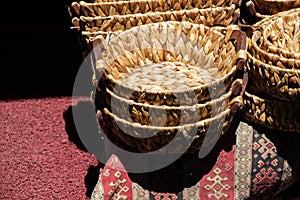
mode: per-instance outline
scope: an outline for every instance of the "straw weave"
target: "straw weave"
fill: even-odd
[[[265,98],[254,95],[249,92],[245,92],[244,98],[244,102],[243,113],[245,118],[249,121],[253,123],[269,129],[285,131],[294,132],[300,132],[300,114],[299,116],[300,108],[300,102],[288,102],[280,100],[269,98]]]
[[[238,96],[242,86],[243,80],[237,79],[236,84],[232,84],[236,87],[232,88],[229,92],[218,98],[211,101],[206,102],[202,104],[196,104],[192,106],[172,106],[174,102],[167,102],[170,104],[162,106],[157,105],[140,103],[120,97],[115,94],[106,87],[106,92],[98,92],[95,101],[98,101],[102,106],[98,108],[96,102],[96,109],[101,110],[103,105],[107,108],[117,116],[125,120],[130,121],[144,125],[161,126],[175,126],[194,123],[211,117],[217,113],[221,113],[231,106],[234,102],[230,102],[234,97]]]
[[[248,58],[247,65],[249,73],[249,81],[252,84],[248,84],[248,87],[251,88],[257,92],[256,94],[265,94],[275,98],[290,101],[300,101],[300,71],[298,70],[284,69],[271,65],[262,62],[253,57],[252,55],[248,54]]]
[[[233,4],[232,6],[223,8],[220,7],[214,8],[198,9],[198,8],[187,10],[174,11],[158,12],[141,13],[137,14],[119,15],[115,15],[107,17],[100,17],[102,16],[94,17],[88,17],[82,16],[80,17],[81,27],[82,31],[102,31],[106,32],[117,31],[121,30],[122,31],[137,26],[145,24],[160,22],[165,21],[185,21],[192,22],[198,24],[203,24],[209,26],[226,26],[233,23],[233,16],[235,11],[235,7]]]
[[[189,1],[185,0],[172,0],[168,1],[158,0],[137,0],[133,1],[123,1],[111,2],[91,3],[87,3],[82,1],[78,4],[72,5],[78,7],[82,16],[93,17],[100,16],[105,17],[115,15],[135,14],[139,13],[156,12],[161,12],[171,10],[178,10],[176,11],[187,9],[200,8],[225,7],[231,6],[233,4],[232,0],[214,1],[203,1],[193,0]]]
[[[139,152],[145,152],[159,150],[163,153],[178,153],[186,146],[181,142],[189,139],[193,142],[188,152],[193,152],[199,150],[210,126],[217,137],[226,132],[235,115],[241,108],[243,103],[242,94],[246,84],[238,72],[243,72],[246,57],[245,46],[245,38],[237,26],[231,26],[227,28],[212,28],[199,24],[185,22],[167,21],[169,22],[154,23],[138,26],[119,33],[110,35],[109,39],[103,42],[102,52],[98,57],[95,71],[100,74],[104,72],[103,76],[94,85],[98,87],[94,99],[96,109],[103,111],[103,118],[111,129],[111,134],[123,143]],[[163,63],[180,67],[203,68],[203,70],[209,70],[214,67],[219,71],[211,84],[200,84],[187,89],[178,88],[170,90],[156,90],[156,85],[146,85],[154,89],[142,90],[119,80],[125,80],[123,74],[132,74],[135,69],[143,70],[150,66]],[[180,137],[176,139],[176,149],[160,149],[173,140],[179,133]],[[195,129],[197,133],[195,137],[191,138],[191,128]],[[161,114],[163,111],[166,115]]]
[[[289,58],[283,57],[282,55],[275,53],[269,53],[270,49],[262,46],[262,45],[259,46],[258,44],[263,44],[263,39],[261,33],[262,32],[255,32],[252,37],[251,48],[249,48],[249,51],[252,56],[266,64],[272,65],[276,66],[280,68],[295,69],[299,69],[300,67],[300,61],[299,59]]]
[[[124,15],[120,15],[108,17],[89,17],[73,18],[73,24],[76,26],[81,27],[81,33],[82,39],[87,46],[92,50],[92,44],[96,37],[100,35],[105,38],[112,33],[117,33],[128,29],[133,27],[151,23],[154,23],[166,21],[185,21],[198,24],[202,24],[213,27],[217,26],[221,26],[226,27],[232,24],[236,24],[236,20],[238,19],[239,15],[239,10],[234,9],[234,6],[221,8],[221,7],[214,8],[185,10],[177,11],[155,12],[151,12],[144,14]]]
[[[248,60],[247,65],[249,72],[249,81],[252,83],[247,86],[257,95],[264,94],[277,99],[288,101],[300,101],[300,61],[298,58],[299,45],[300,41],[298,41],[300,33],[299,29],[300,25],[298,20],[300,12],[300,8],[282,12],[265,19],[255,24],[256,30],[249,41],[248,52]]]
[[[297,9],[293,9],[287,12],[281,13],[281,15],[275,18],[263,28],[262,35],[264,42],[263,44],[270,52],[275,53],[282,57],[291,58],[295,58],[300,59],[300,17],[299,18],[300,12],[300,8]]]
[[[230,87],[235,78],[238,69],[241,69],[246,58],[246,53],[244,49],[236,49],[235,45],[230,39],[231,34],[236,27],[227,28],[226,36],[203,25],[197,25],[192,23],[174,22],[163,22],[161,23],[156,23],[140,26],[121,33],[116,37],[110,38],[109,46],[102,56],[107,59],[97,61],[97,69],[100,73],[105,69],[107,75],[104,83],[109,89],[114,91],[118,96],[140,102],[145,103],[149,101],[149,95],[155,95],[155,101],[159,106],[165,103],[161,100],[171,98],[172,102],[176,102],[174,96],[181,97],[181,105],[185,105],[185,102],[202,102],[210,99],[219,97],[223,92],[220,88],[224,86],[225,90]],[[188,63],[200,67],[207,70],[213,67],[217,67],[220,73],[212,84],[206,84],[195,86],[190,89],[174,90],[170,91],[166,90],[162,91],[147,91],[137,88],[133,88],[118,81],[122,72],[129,72],[130,68],[141,67],[162,62],[164,61]],[[185,94],[192,92],[196,95],[192,99]],[[212,95],[209,91],[213,87],[214,94]],[[163,50],[163,47],[168,47],[168,49]],[[243,43],[243,41],[239,41],[236,43]]]
[[[187,124],[182,126],[168,127],[164,127],[140,125],[135,123],[131,123],[125,120],[118,117],[110,112],[105,108],[102,113],[103,119],[108,126],[111,127],[111,131],[122,143],[140,152],[144,153],[152,151],[157,151],[157,153],[166,154],[182,153],[186,148],[186,143],[190,141],[192,142],[186,153],[192,153],[200,149],[208,131],[210,129],[210,133],[214,133],[217,138],[224,134],[228,130],[229,126],[233,119],[230,113],[230,109],[225,110],[224,112],[219,114],[213,118],[211,118],[191,124]],[[195,137],[190,137],[191,130],[195,130]],[[170,142],[174,143],[171,145],[166,145],[170,143]],[[176,136],[176,139],[173,138]]]

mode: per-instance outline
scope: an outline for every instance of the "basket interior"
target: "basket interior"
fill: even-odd
[[[102,59],[98,60],[97,65],[98,71],[104,68],[108,76],[117,83],[138,90],[165,91],[183,90],[187,88],[193,88],[220,79],[226,75],[233,73],[236,55],[236,51],[233,43],[226,40],[224,35],[203,25],[195,25],[190,23],[166,22],[147,25],[143,25],[118,34],[118,36],[111,39],[104,52],[102,52]]]
[[[255,31],[252,36],[252,39],[250,47],[248,50],[251,55],[261,61],[267,64],[277,66],[281,68],[294,69],[299,69],[300,67],[300,61],[299,59],[291,58],[287,58],[279,54],[274,52],[270,52],[270,49],[265,47],[266,46],[262,45],[263,41],[262,35],[260,31]]]
[[[261,45],[265,45],[266,48],[273,46],[277,48],[281,48],[286,50],[292,52],[299,54],[300,52],[300,27],[299,16],[300,12],[295,10],[295,12],[290,13],[286,15],[281,16],[269,22],[267,26],[264,27],[263,33],[264,43]]]

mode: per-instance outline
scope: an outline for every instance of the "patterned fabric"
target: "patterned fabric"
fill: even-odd
[[[193,186],[185,189],[181,192],[177,194],[169,193],[160,193],[153,191],[148,191],[136,183],[131,181],[124,167],[118,158],[113,154],[105,166],[101,171],[98,182],[92,195],[92,200],[97,200],[102,199],[107,200],[109,199],[118,200],[192,200],[205,199],[220,200],[227,199],[231,200],[238,199],[260,199],[270,197],[283,190],[292,183],[292,175],[290,166],[284,159],[277,155],[276,147],[263,133],[259,133],[246,123],[241,122],[236,132],[237,137],[236,142],[231,151],[227,152],[223,150],[220,153],[214,166],[209,173],[205,175]]]

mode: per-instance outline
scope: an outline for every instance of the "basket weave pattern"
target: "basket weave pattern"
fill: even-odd
[[[174,1],[152,0],[138,0],[136,1],[126,1],[110,2],[92,3],[88,3],[81,1],[79,5],[81,11],[83,16],[88,16],[93,17],[100,16],[104,17],[116,15],[122,15],[142,13],[153,12],[161,12],[170,10],[174,10],[176,11],[197,8],[210,8],[223,6],[222,7],[230,6],[233,4],[231,0],[219,1],[200,1],[194,0],[190,1],[182,0],[177,1],[173,0]]]
[[[236,24],[240,15],[239,7],[241,2],[237,0],[224,0],[220,1],[196,0],[181,0],[177,1],[173,0],[169,1],[155,0],[136,0],[134,1],[97,1],[89,3],[82,1],[72,3],[72,9],[74,14],[72,20],[73,25],[77,28],[80,33],[81,39],[88,50],[93,49],[92,44],[96,36],[101,35],[104,37],[113,32],[118,32],[126,30],[133,27],[145,24],[167,21],[186,21],[198,24],[202,24],[213,27],[214,26],[221,26],[225,27],[231,24]]]
[[[247,87],[244,99],[244,114],[246,119],[256,124],[272,129],[293,132],[299,131],[300,123],[299,117],[300,97],[300,71],[299,46],[300,26],[299,21],[300,8],[296,8],[281,12],[272,16],[266,18],[253,25],[257,28],[249,39],[247,67],[249,75],[249,83]]]
[[[197,8],[193,9],[176,11],[170,10],[163,12],[153,12],[133,14],[119,15],[114,15],[107,17],[100,17],[102,16],[94,17],[89,17],[81,16],[79,21],[83,22],[81,26],[83,31],[117,31],[121,30],[123,31],[132,27],[137,26],[143,24],[153,23],[165,21],[187,21],[192,22],[198,24],[204,24],[208,26],[218,25],[221,26],[226,26],[231,23],[235,9],[234,5],[224,8],[219,7],[213,8],[199,9]]]
[[[225,110],[224,112],[212,118],[200,121],[196,123],[183,125],[183,126],[166,127],[148,126],[142,126],[138,124],[134,123],[129,123],[128,121],[121,119],[117,116],[112,114],[105,108],[102,113],[105,123],[112,129],[111,132],[115,134],[120,141],[119,141],[122,145],[126,146],[131,147],[139,152],[144,152],[157,151],[164,154],[171,153],[177,153],[181,152],[186,149],[185,141],[192,141],[192,142],[187,152],[192,153],[198,150],[201,146],[208,131],[210,127],[212,127],[211,132],[220,133],[220,135],[215,135],[218,137],[226,132],[232,120],[232,115],[229,109]],[[175,143],[171,148],[162,148],[171,141]],[[190,135],[191,130],[196,131],[195,135],[192,139]],[[219,123],[223,121],[225,123]],[[139,138],[141,137],[147,137],[145,138]],[[176,136],[176,139],[173,138]]]
[[[300,102],[290,102],[282,101],[274,99],[262,98],[251,94],[245,91],[244,102],[245,100],[244,107],[244,111],[245,109],[244,115],[246,119],[256,124],[266,127],[266,128],[292,132],[300,132],[300,115],[298,114],[300,111]]]
[[[256,24],[258,28],[253,34],[250,41],[248,58],[249,80],[252,84],[247,85],[253,92],[257,91],[257,94],[261,93],[278,99],[292,101],[300,101],[300,79],[299,68],[300,60],[297,58],[299,42],[297,42],[300,33],[299,29],[300,25],[298,21],[295,21],[300,13],[300,9],[293,9],[278,14],[269,19],[266,19]],[[274,45],[276,40],[278,44]]]
[[[231,32],[229,30],[225,36],[202,25],[197,25],[190,23],[162,23],[140,26],[134,29],[134,35],[129,36],[126,34],[119,34],[115,41],[112,37],[108,50],[110,56],[114,56],[115,58],[106,57],[105,63],[99,61],[96,70],[101,73],[104,68],[108,74],[105,83],[107,87],[118,95],[124,98],[131,99],[137,102],[147,103],[150,99],[155,99],[158,105],[162,105],[166,103],[160,99],[172,99],[173,105],[177,106],[175,96],[181,99],[181,105],[186,105],[185,101],[199,102],[200,103],[207,100],[211,97],[209,89],[212,89],[212,85],[206,84],[192,87],[192,91],[195,95],[191,100],[186,95],[191,89],[186,90],[170,91],[166,90],[162,91],[147,91],[137,88],[132,88],[125,85],[118,81],[121,72],[127,72],[132,68],[166,61],[187,63],[208,69],[213,67],[217,67],[220,74],[220,78],[213,82],[214,92],[214,98],[219,97],[222,92],[219,88],[223,86],[227,89],[233,82],[237,69],[236,63],[240,59],[244,59],[245,51],[241,49],[237,52],[233,43],[229,41]],[[142,48],[138,52],[129,50],[131,49]],[[116,53],[117,48],[124,52]],[[163,51],[164,47],[172,51]],[[151,98],[149,95],[156,95]],[[129,43],[134,46],[126,45]],[[153,36],[154,40],[150,41]],[[147,59],[147,63],[143,62]]]
[[[138,26],[117,34],[110,36],[109,43],[97,62],[96,69],[98,73],[105,72],[100,81],[95,83],[98,88],[95,98],[97,109],[102,111],[105,122],[113,129],[112,131],[122,143],[141,152],[155,151],[173,140],[174,136],[179,134],[177,149],[161,150],[165,153],[177,152],[184,147],[179,143],[190,138],[193,143],[188,152],[193,152],[199,149],[211,123],[217,134],[221,135],[226,131],[234,117],[234,113],[241,108],[243,102],[241,97],[243,81],[237,72],[243,69],[246,53],[243,39],[236,36],[241,33],[236,26],[228,27],[222,31],[207,27],[202,24],[198,25],[193,23],[169,21],[167,22],[155,23]],[[153,84],[153,89],[143,90],[123,83],[118,79],[124,79],[122,74],[132,73],[136,69],[143,68],[164,62],[173,63],[181,63],[181,67],[192,65],[191,66],[208,70],[214,66],[220,73],[211,84],[199,84],[188,89],[156,90]],[[194,137],[190,136],[188,130],[192,127],[198,132]],[[166,119],[161,118],[162,112],[166,112]],[[189,96],[189,92],[195,94],[194,99]],[[152,137],[142,138],[135,138],[142,135]],[[224,92],[220,89],[224,85]],[[213,96],[209,91],[214,91]],[[126,134],[124,130],[131,132]],[[179,102],[177,97],[181,97]]]

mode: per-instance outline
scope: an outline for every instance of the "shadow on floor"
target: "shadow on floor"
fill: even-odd
[[[63,114],[66,125],[65,128],[71,142],[75,144],[77,148],[85,152],[89,152],[97,157],[104,153],[103,142],[100,136],[97,122],[95,113],[94,108],[91,103],[92,102],[88,101],[79,101],[77,105],[70,106]],[[86,192],[86,196],[90,198],[98,179],[99,175],[99,170],[105,166],[99,161],[97,166],[90,166],[87,172],[85,179]],[[78,122],[78,120],[84,122],[81,124],[76,124],[76,127],[74,117]],[[81,114],[81,116],[78,115]]]

